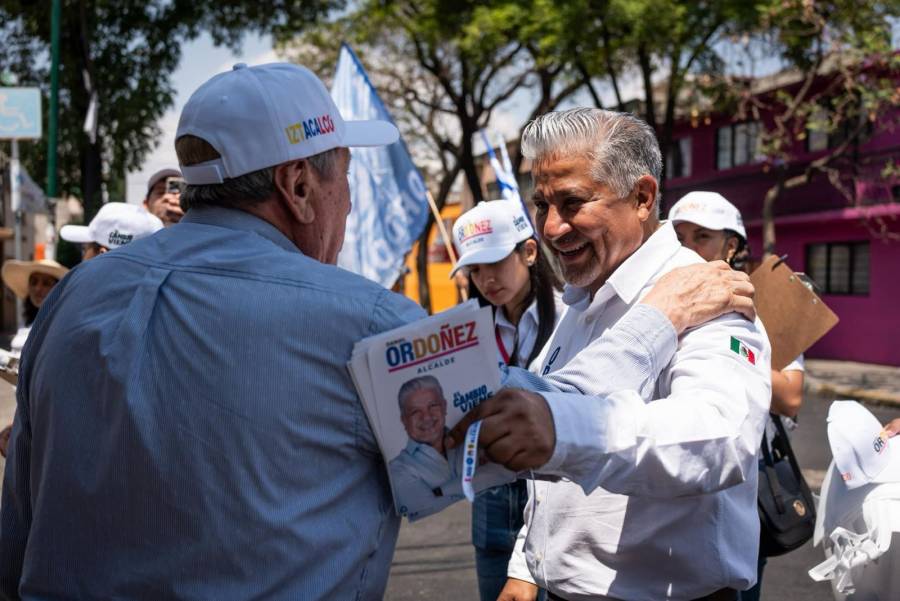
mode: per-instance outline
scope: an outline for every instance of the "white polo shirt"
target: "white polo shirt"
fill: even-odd
[[[635,601],[690,600],[724,588],[747,589],[755,582],[759,534],[757,509],[757,452],[770,402],[770,346],[760,322],[752,323],[737,314],[726,315],[677,336],[665,315],[639,301],[662,275],[677,267],[703,261],[695,253],[680,246],[671,224],[663,224],[638,251],[626,260],[591,299],[585,290],[569,287],[562,298],[570,306],[542,355],[544,379],[566,393],[544,393],[553,416],[557,440],[552,460],[536,473],[563,476],[559,482],[533,481],[523,529],[509,569],[509,576],[530,580],[571,601],[609,599]]]

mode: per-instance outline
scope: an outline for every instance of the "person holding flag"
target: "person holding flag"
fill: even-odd
[[[505,364],[525,368],[538,364],[537,358],[553,331],[563,311],[560,283],[534,237],[534,231],[518,202],[511,200],[495,200],[481,203],[458,218],[453,229],[453,237],[460,259],[451,275],[462,270],[469,278],[469,298],[476,298],[482,306],[493,306],[497,344]],[[526,481],[521,480],[482,491],[474,500],[472,516],[472,538],[476,553],[476,565],[481,601],[495,601],[506,583],[508,563],[514,548],[517,534],[523,523],[523,513],[527,498]]]

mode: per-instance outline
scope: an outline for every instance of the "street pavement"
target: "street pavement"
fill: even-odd
[[[477,600],[477,592],[473,550],[470,544],[470,506],[465,502],[460,502],[438,515],[413,524],[403,523],[385,597],[388,601],[449,600]],[[785,556],[770,559],[765,574],[762,597],[764,601],[827,601],[832,598],[829,584],[812,582],[806,572],[824,558],[822,550],[808,545]],[[800,416],[800,426],[792,435],[794,450],[812,488],[817,492],[831,457],[826,435],[825,424],[828,408],[835,396],[814,393],[808,394]],[[11,420],[14,410],[14,399],[11,387],[0,380],[0,428]],[[868,406],[882,423],[900,416],[900,407],[882,406]],[[896,376],[880,384],[900,392],[900,369],[895,369]],[[5,462],[0,457],[0,474]]]

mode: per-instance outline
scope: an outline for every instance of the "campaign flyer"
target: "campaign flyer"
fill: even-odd
[[[478,308],[476,303],[470,302],[445,312],[358,343],[350,367],[387,464],[397,512],[413,521],[437,512],[464,497],[462,486],[463,466],[463,444],[451,450],[444,447],[444,436],[466,413],[494,394],[500,387],[499,359],[490,308]],[[477,468],[472,484],[476,492],[516,479],[515,473],[490,463]]]

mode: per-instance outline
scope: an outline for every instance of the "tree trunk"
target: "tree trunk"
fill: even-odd
[[[419,303],[430,315],[432,311],[430,295],[428,268],[428,240],[431,230],[435,224],[434,215],[430,211],[423,233],[419,236],[416,258],[416,266],[418,281]],[[460,169],[459,160],[455,165],[442,176],[435,203],[439,213],[444,207],[453,184],[459,173]]]
[[[476,133],[475,128],[464,128],[462,137],[460,163],[473,198],[473,203],[477,204],[484,199],[481,183],[473,152],[472,136]]]
[[[638,47],[638,54],[640,67],[645,94],[645,114],[647,123],[654,131],[658,131],[656,118],[655,105],[653,99],[652,68],[651,59],[643,45]]]
[[[780,173],[776,184],[767,191],[764,199],[762,212],[763,222],[763,259],[775,253],[776,236],[774,222],[774,205],[782,194],[784,187],[784,174]]]
[[[429,213],[423,233],[419,238],[416,257],[416,267],[418,278],[418,285],[419,303],[429,315],[432,311],[430,295],[428,271],[428,241],[431,230],[435,223],[433,215]]]

